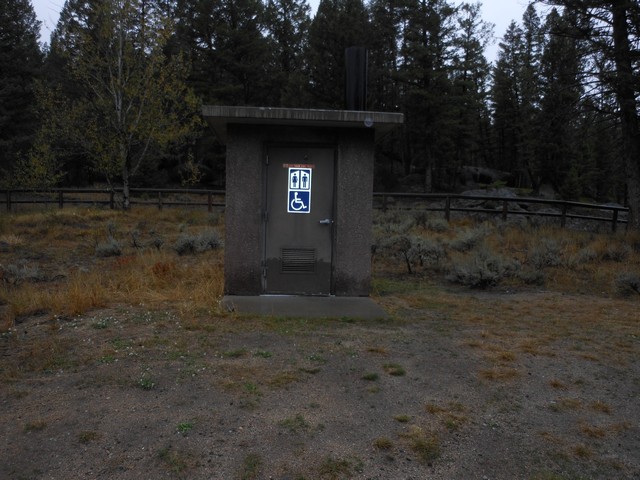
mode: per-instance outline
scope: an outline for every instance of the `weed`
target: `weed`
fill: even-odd
[[[552,379],[549,383],[549,384],[552,388],[562,390],[566,390],[567,388],[566,384],[565,384],[561,381],[556,379]]]
[[[350,478],[355,474],[353,473],[361,472],[363,466],[361,460],[357,459],[337,459],[330,456],[325,458],[319,467],[318,471],[321,478],[326,478],[332,480],[337,480],[343,478]]]
[[[479,374],[481,378],[488,380],[497,381],[507,381],[515,378],[519,376],[520,372],[516,369],[507,367],[500,366],[496,366],[488,369],[481,370]]]
[[[299,370],[304,373],[314,375],[322,371],[320,367],[301,367]]]
[[[144,390],[151,390],[155,388],[156,384],[155,382],[149,373],[144,373],[139,379],[137,383],[138,387],[142,388]]]
[[[47,426],[47,422],[46,421],[42,419],[38,419],[38,420],[27,422],[24,427],[24,431],[28,433],[29,432],[36,432],[44,430]]]
[[[104,329],[108,328],[109,324],[109,319],[105,318],[100,318],[95,321],[91,326],[95,329]]]
[[[246,349],[242,348],[241,349],[237,349],[223,352],[222,355],[223,358],[230,358],[235,359],[245,357],[248,353]]]
[[[380,437],[376,439],[375,439],[373,443],[374,447],[381,450],[389,450],[393,447],[393,443],[389,438],[385,437]]]
[[[580,430],[582,434],[588,437],[593,438],[604,438],[607,433],[605,429],[601,427],[590,425],[584,423],[580,425]]]
[[[300,376],[296,372],[288,371],[284,371],[276,374],[268,380],[268,385],[274,388],[282,388],[287,386],[300,380]],[[310,368],[305,371],[308,373],[317,373],[318,370],[313,372]]]
[[[108,354],[104,355],[98,359],[98,362],[102,364],[110,364],[114,362],[115,360],[115,356],[111,354]]]
[[[97,440],[101,438],[101,434],[99,432],[93,431],[81,431],[78,436],[78,441],[81,443],[86,444]]]
[[[281,427],[284,428],[293,433],[297,433],[309,431],[311,428],[311,426],[300,413],[296,415],[282,420],[277,424]]]
[[[133,344],[132,340],[128,339],[123,339],[119,337],[117,337],[110,342],[114,349],[117,351],[126,349],[132,346]]]
[[[602,413],[607,414],[611,414],[612,409],[611,408],[608,404],[599,400],[593,402],[588,406],[593,410]]]
[[[387,374],[394,376],[404,376],[406,373],[405,369],[400,365],[396,363],[387,363],[383,365],[383,368]]]
[[[402,415],[396,415],[392,418],[400,423],[408,423],[411,419],[412,418],[408,415],[400,414]]]
[[[377,346],[367,347],[367,352],[376,354],[385,355],[388,353],[387,349],[384,347]]]
[[[578,444],[580,445],[576,445],[573,449],[573,452],[576,456],[580,458],[585,459],[592,457],[593,453],[592,449],[589,447],[583,444]]]
[[[379,379],[379,375],[376,373],[367,373],[360,377],[364,380],[369,381],[376,381]]]
[[[320,364],[325,364],[327,363],[327,359],[321,355],[319,354],[312,354],[307,357],[307,359],[313,362]]]
[[[573,411],[581,409],[583,405],[580,399],[566,397],[562,397],[551,403],[550,408],[553,412]]]
[[[259,477],[261,466],[262,468],[263,461],[261,456],[253,453],[248,455],[244,458],[239,477],[242,480],[250,480],[255,479]]]
[[[544,472],[536,474],[532,478],[531,476],[531,480],[569,480],[565,476],[557,474],[550,472]]]
[[[171,472],[179,474],[186,470],[189,466],[190,455],[181,451],[173,450],[171,446],[158,450],[158,458],[164,462]]]
[[[185,436],[194,428],[194,424],[191,422],[185,422],[178,424],[177,429],[178,433],[183,434],[181,435]]]
[[[257,384],[251,382],[248,382],[244,383],[244,390],[248,393],[254,395],[258,395],[260,394],[259,389]]]
[[[440,456],[440,441],[436,434],[426,432],[420,427],[413,425],[405,432],[400,435],[408,441],[410,447],[422,462],[430,464]]]
[[[273,353],[269,351],[263,350],[259,350],[254,353],[254,356],[262,358],[271,358],[273,355]]]

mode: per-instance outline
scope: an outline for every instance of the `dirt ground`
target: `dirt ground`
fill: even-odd
[[[321,320],[240,317],[229,315],[182,318],[170,308],[122,305],[73,318],[53,318],[46,313],[19,319],[15,329],[0,338],[0,359],[3,365],[0,399],[0,479],[321,479],[640,479],[640,328],[637,300],[564,295],[558,293],[453,290],[425,283],[390,282],[378,287],[376,301],[390,313],[391,320],[361,321],[346,318]]]

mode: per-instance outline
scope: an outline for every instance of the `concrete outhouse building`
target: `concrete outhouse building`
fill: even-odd
[[[248,296],[271,295],[342,296],[368,296],[370,291],[372,228],[372,204],[375,137],[402,123],[403,114],[374,112],[245,107],[203,106],[203,115],[226,146],[225,270],[225,294]]]

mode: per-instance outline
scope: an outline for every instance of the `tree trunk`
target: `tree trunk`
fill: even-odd
[[[129,156],[127,155],[125,146],[121,146],[121,154],[123,158],[122,163],[122,173],[123,195],[123,210],[129,210],[130,206],[130,179],[131,169]]]
[[[633,81],[632,54],[627,23],[628,9],[626,0],[613,0],[611,4],[614,48],[614,56],[616,67],[616,78],[614,86],[620,109],[621,118],[622,146],[622,152],[625,163],[627,181],[629,206],[630,210],[628,228],[634,230],[640,230],[640,137],[638,113]]]

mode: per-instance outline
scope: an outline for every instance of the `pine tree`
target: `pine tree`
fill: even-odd
[[[458,166],[466,165],[485,166],[489,160],[490,152],[489,128],[490,118],[488,107],[488,92],[490,76],[490,67],[484,55],[484,50],[493,36],[493,25],[484,22],[481,17],[481,3],[469,4],[460,5],[456,16],[457,33],[454,39],[455,54],[453,64],[453,97],[456,109],[456,120],[454,128],[455,160]]]
[[[543,181],[536,151],[539,135],[538,114],[540,106],[541,94],[539,77],[540,61],[544,40],[543,30],[536,12],[531,4],[523,16],[523,27],[518,26],[515,21],[510,24],[501,43],[497,61],[494,71],[494,84],[492,90],[492,96],[494,108],[494,123],[497,151],[497,167],[513,173],[518,187],[532,187],[537,192]]]
[[[172,47],[182,50],[188,55],[192,63],[192,71],[189,82],[204,103],[232,105],[270,105],[277,103],[273,71],[274,61],[271,46],[265,35],[266,25],[265,7],[260,0],[178,0],[175,10],[175,17],[177,25],[177,36]]]
[[[5,171],[2,176],[5,180],[9,179],[8,172],[30,149],[38,122],[35,109],[35,101],[34,84],[41,75],[42,61],[42,54],[38,43],[40,24],[36,19],[35,13],[29,0],[0,1],[0,172]]]
[[[309,90],[313,108],[336,108],[340,109],[345,107],[345,49],[354,46],[362,46],[367,47],[369,43],[369,30],[368,15],[362,0],[320,0],[318,9],[309,29],[309,43],[306,56],[309,70]]]
[[[580,181],[582,167],[578,162],[578,136],[581,114],[579,107],[582,94],[580,79],[582,69],[579,46],[577,40],[557,33],[567,31],[568,23],[554,8],[547,16],[544,29],[551,34],[544,48],[539,75],[541,82],[542,96],[538,121],[539,125],[537,144],[537,176],[553,184],[556,190],[561,192],[565,198],[577,199],[583,193]]]
[[[428,192],[434,188],[435,183],[445,181],[445,169],[454,156],[452,128],[454,110],[450,101],[452,85],[450,79],[452,48],[454,9],[444,0],[411,0],[406,11],[406,26],[401,49],[401,65],[399,76],[403,91],[403,111],[406,117],[406,133],[405,174],[415,170],[424,171],[424,190]]]
[[[306,97],[306,67],[304,54],[307,47],[307,40],[311,21],[309,16],[310,8],[306,0],[269,0],[267,6],[267,20],[266,25],[272,45],[272,53],[274,58],[273,81],[276,90],[275,95],[276,106],[295,107],[308,106],[309,101]]]
[[[606,97],[612,97],[618,106],[613,113],[620,126],[620,154],[624,162],[624,169],[627,182],[628,203],[630,208],[629,227],[640,231],[640,108],[638,102],[640,91],[640,78],[635,73],[640,67],[640,29],[638,20],[640,16],[640,4],[626,0],[595,0],[589,3],[577,0],[547,0],[543,3],[564,7],[571,15],[575,36],[583,40],[589,45],[590,51],[588,55],[592,68],[585,72],[585,77],[598,79],[603,86],[599,94],[604,97],[603,103],[607,103]]]

